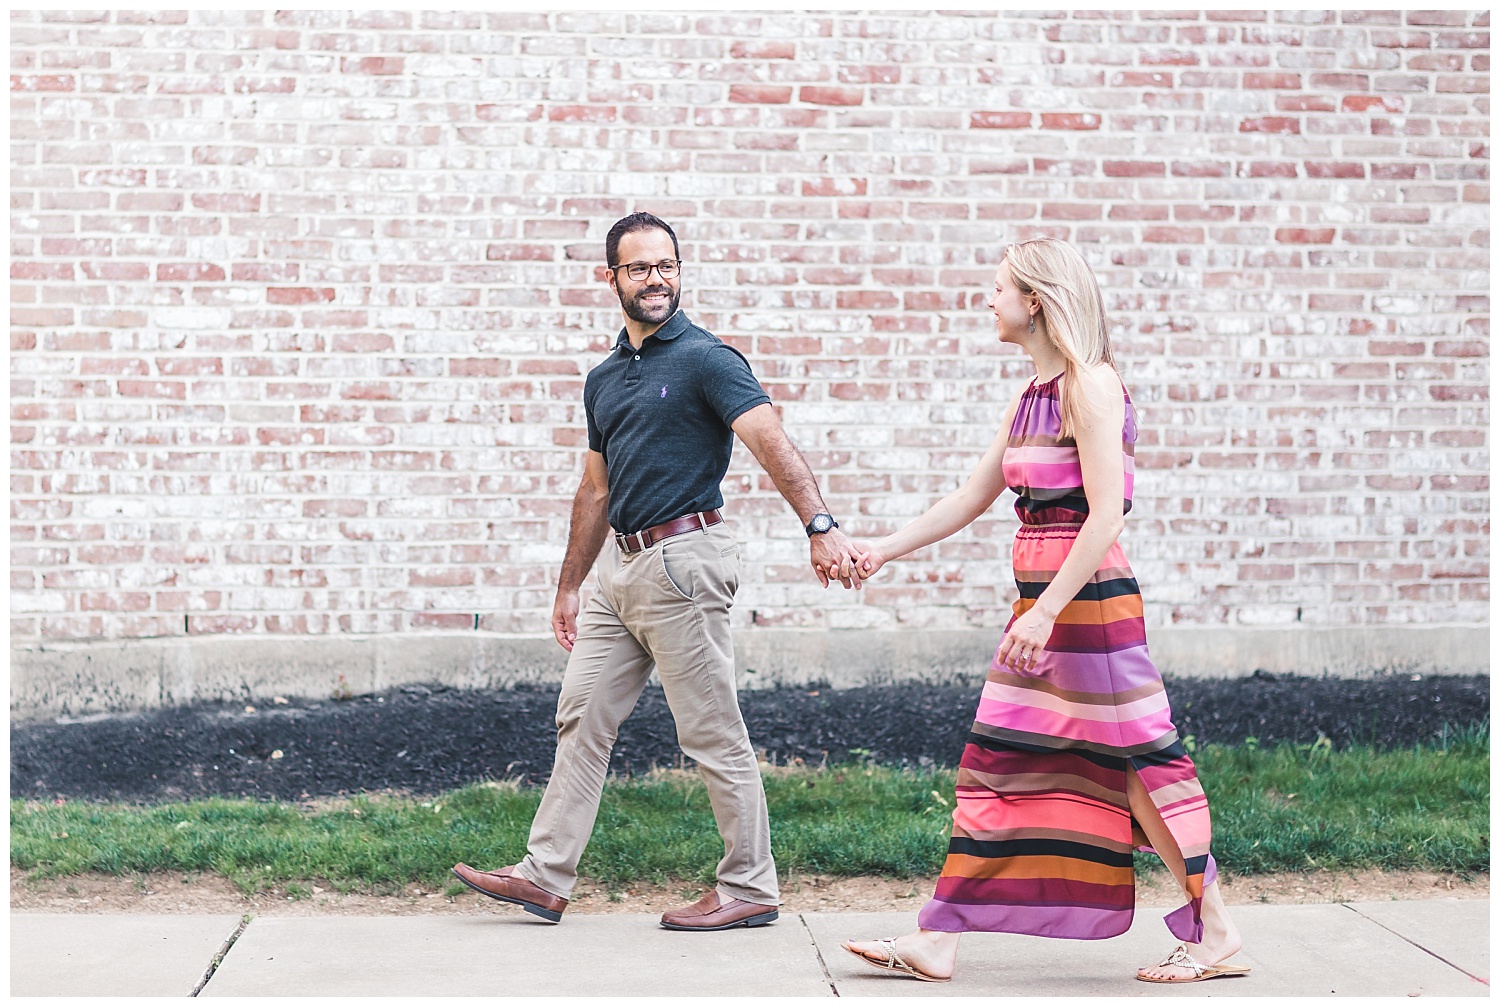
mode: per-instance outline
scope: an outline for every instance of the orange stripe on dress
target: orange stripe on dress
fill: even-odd
[[[942,871],[942,875],[951,877],[986,878],[1062,879],[1104,885],[1133,885],[1134,873],[1131,867],[1114,867],[1087,860],[1059,855],[1017,855],[995,858],[983,858],[965,854],[949,853],[946,858]]]

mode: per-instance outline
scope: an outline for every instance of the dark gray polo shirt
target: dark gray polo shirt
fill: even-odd
[[[590,449],[602,453],[608,470],[609,523],[617,532],[632,533],[686,514],[722,507],[720,484],[728,468],[733,444],[731,423],[747,410],[770,400],[752,372],[746,359],[735,349],[695,324],[680,310],[635,351],[622,328],[612,353],[587,374],[584,395]]]

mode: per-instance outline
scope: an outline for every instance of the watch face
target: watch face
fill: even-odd
[[[819,514],[814,516],[811,522],[811,526],[814,533],[825,533],[833,527],[833,520],[830,515],[823,514]]]

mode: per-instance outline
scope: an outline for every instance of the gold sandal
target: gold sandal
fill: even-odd
[[[1186,950],[1185,945],[1180,945],[1156,967],[1177,966],[1189,969],[1194,973],[1191,977],[1163,978],[1144,976],[1138,970],[1136,979],[1148,982],[1170,984],[1198,982],[1221,977],[1244,975],[1250,973],[1250,967],[1246,966],[1220,964],[1207,966],[1201,964],[1191,957]]]
[[[929,974],[907,963],[896,950],[895,939],[878,939],[874,943],[882,946],[886,954],[883,960],[853,947],[846,941],[842,947],[862,960],[879,969],[901,973],[925,982],[949,982],[951,977],[942,977]]]

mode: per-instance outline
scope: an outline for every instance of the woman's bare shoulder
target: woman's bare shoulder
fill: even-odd
[[[1111,365],[1104,363],[1081,367],[1076,370],[1080,384],[1091,391],[1118,390],[1122,388],[1122,380],[1117,372]]]
[[[1081,395],[1084,416],[1106,417],[1124,410],[1124,393],[1122,381],[1117,372],[1108,363],[1077,370],[1078,391]]]

